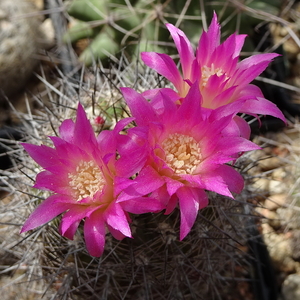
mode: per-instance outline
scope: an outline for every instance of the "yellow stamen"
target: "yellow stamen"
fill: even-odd
[[[201,70],[202,74],[201,88],[205,87],[210,77],[211,76],[216,74],[219,77],[225,74],[225,72],[220,68],[215,68],[214,63],[212,63],[210,67],[206,66],[203,66]],[[226,79],[228,78],[227,76]]]
[[[70,179],[69,184],[72,189],[73,190],[78,202],[84,198],[89,197],[93,197],[97,191],[102,190],[105,184],[105,180],[101,171],[94,161],[80,161],[76,168],[76,171],[68,174],[68,178]]]
[[[169,167],[173,169],[176,174],[192,174],[200,163],[201,161],[201,150],[199,144],[193,137],[186,135],[176,133],[171,135],[162,143],[162,147],[165,152],[166,158],[166,162]]]

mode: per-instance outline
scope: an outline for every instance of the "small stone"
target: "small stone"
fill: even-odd
[[[265,201],[263,206],[267,209],[272,211],[277,209],[285,204],[287,199],[287,195],[283,193],[281,194],[275,194],[268,197]]]
[[[289,230],[294,229],[300,229],[300,217],[299,212],[294,210],[290,208],[284,208],[282,207],[277,209],[277,213],[281,221],[281,225],[288,228]]]
[[[272,174],[272,178],[275,180],[279,180],[278,181],[285,179],[287,175],[286,170],[285,172],[284,168],[278,168],[274,170]]]
[[[290,241],[292,253],[292,256],[295,261],[300,261],[300,230],[294,230],[292,233],[292,235]]]
[[[281,223],[279,218],[276,212],[275,211],[271,211],[265,208],[258,207],[257,209],[256,207],[256,211],[263,217],[262,222],[263,223],[268,223],[271,227],[275,229],[279,229],[281,227]]]
[[[43,35],[42,34],[43,39],[41,40],[42,46],[43,44],[45,48],[48,48],[55,45],[55,32],[53,24],[51,19],[49,18],[48,18],[41,24],[40,29]]]
[[[276,212],[272,211],[269,211],[268,222],[272,228],[274,228],[276,230],[280,228],[281,227],[281,223],[279,218]]]
[[[7,13],[1,9],[0,10],[0,20],[3,19],[5,19],[7,17]]]
[[[262,160],[262,162],[260,164],[262,171],[266,171],[273,170],[279,167],[283,164],[282,159],[281,161],[279,157],[272,157]]]
[[[270,180],[269,185],[270,193],[271,195],[283,193],[284,191],[285,186],[281,181],[275,180]]]
[[[288,273],[294,273],[299,263],[294,261],[292,258],[292,251],[289,239],[287,235],[281,234],[277,234],[274,230],[270,225],[266,223],[267,224],[262,224],[263,234],[264,240],[269,252],[271,258],[273,262],[276,269],[283,272]]]
[[[288,275],[286,279],[284,281],[282,287],[282,294],[284,299],[287,300],[293,300],[300,299],[300,275],[298,274],[290,274],[292,275]]]
[[[44,1],[42,0],[29,0],[29,2],[31,2],[38,8],[36,9],[43,10],[44,8]]]
[[[270,190],[269,189],[270,180],[266,178],[258,178],[258,180],[257,178],[253,184],[254,191],[255,190],[266,191]]]

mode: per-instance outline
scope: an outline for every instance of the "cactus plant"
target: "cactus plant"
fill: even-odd
[[[107,233],[104,254],[99,258],[93,258],[85,250],[81,226],[73,241],[66,240],[57,234],[56,228],[58,223],[57,219],[42,227],[33,231],[28,237],[20,239],[17,233],[28,214],[42,201],[49,196],[47,192],[36,191],[31,188],[33,179],[40,170],[38,165],[31,161],[19,147],[15,152],[15,163],[18,168],[1,172],[1,179],[8,187],[11,197],[1,208],[1,216],[9,226],[4,226],[4,231],[10,231],[16,241],[8,243],[3,237],[1,241],[4,254],[8,256],[12,251],[15,255],[12,269],[17,269],[21,263],[24,272],[15,281],[26,279],[26,284],[35,289],[34,283],[39,283],[38,288],[51,299],[81,299],[88,296],[95,299],[225,299],[234,290],[238,299],[242,292],[237,286],[237,282],[244,282],[246,290],[251,272],[247,244],[251,227],[255,226],[255,215],[251,203],[251,180],[247,182],[247,188],[235,200],[209,192],[210,205],[199,213],[195,225],[184,241],[179,241],[179,210],[175,209],[170,215],[150,213],[136,216],[132,215],[132,228],[134,239],[115,240]],[[90,117],[96,131],[102,130],[98,117],[113,123],[128,113],[128,109],[122,99],[117,87],[122,86],[135,86],[140,92],[153,87],[157,84],[157,74],[151,71],[136,73],[136,66],[132,63],[126,64],[126,58],[121,58],[122,65],[116,69],[113,67],[108,71],[100,67],[101,73],[86,71],[82,77],[88,80],[75,83],[64,80],[65,86],[60,86],[66,93],[62,94],[55,88],[57,95],[52,95],[52,102],[38,116],[26,115],[24,123],[28,129],[26,141],[35,144],[39,141],[47,143],[46,135],[55,134],[60,122],[68,118],[74,118],[78,97],[87,109],[92,107]],[[242,172],[252,163],[245,155],[236,166]],[[9,273],[11,269],[5,267],[5,272]],[[79,92],[74,98],[74,90]]]
[[[126,1],[124,0],[116,1],[72,0],[67,7],[69,15],[75,19],[74,24],[67,32],[64,39],[73,43],[81,39],[85,38],[90,40],[90,44],[80,55],[79,59],[88,66],[99,59],[103,62],[108,58],[112,58],[120,56],[120,49],[125,48],[130,57],[144,51],[151,51],[164,52],[167,48],[170,53],[174,53],[168,42],[169,38],[168,31],[164,28],[164,23],[170,23],[180,25],[187,33],[192,42],[196,44],[199,36],[202,30],[202,23],[206,24],[206,20],[201,20],[201,11],[199,3],[195,1],[179,2],[174,3],[169,1],[147,1],[143,0],[135,1]],[[263,1],[255,0],[246,5],[242,4],[237,1],[221,0],[223,1],[208,3],[204,6],[206,19],[211,19],[213,10],[220,14],[225,20],[224,30],[227,34],[234,31],[238,28],[240,32],[250,34],[265,15],[273,16],[277,14],[280,8],[280,1]],[[249,40],[247,43],[247,51],[253,51],[255,47]]]
[[[208,207],[200,212],[194,227],[183,241],[178,241],[180,213],[177,209],[170,215],[158,214],[145,214],[137,216],[132,215],[132,230],[134,239],[115,240],[107,233],[104,254],[99,258],[93,258],[85,250],[81,226],[73,241],[66,240],[57,233],[58,218],[34,231],[28,237],[20,237],[18,233],[22,223],[35,206],[48,196],[48,192],[37,192],[31,188],[33,179],[40,168],[18,148],[15,153],[17,169],[1,172],[1,181],[7,184],[7,189],[11,194],[11,199],[1,207],[1,218],[8,226],[3,227],[4,233],[10,232],[12,239],[8,244],[5,238],[1,240],[4,257],[9,257],[9,253],[14,253],[12,268],[18,270],[21,262],[22,268],[21,274],[16,276],[15,281],[30,287],[35,293],[45,293],[49,299],[81,299],[87,296],[96,299],[223,299],[234,290],[237,295],[241,292],[237,286],[237,282],[243,282],[246,288],[250,290],[249,279],[250,269],[247,242],[249,230],[254,223],[250,222],[256,218],[251,204],[247,203],[252,196],[248,188],[235,200],[212,193],[209,194],[210,203]],[[118,119],[120,114],[112,107],[119,106],[127,110],[118,91],[114,87],[125,81],[133,86],[134,82],[141,90],[151,82],[155,82],[156,75],[151,71],[140,78],[134,79],[134,65],[126,66],[127,73],[123,73],[124,78],[112,77],[101,78],[99,82],[79,82],[79,95],[85,107],[95,106],[89,117],[91,121],[95,120],[104,104],[111,107]],[[55,101],[37,116],[24,122],[27,128],[27,142],[36,143],[40,140],[47,144],[46,135],[53,135],[53,131],[63,119],[75,116],[76,98],[56,94],[52,96]],[[245,156],[237,166],[242,169],[248,167],[251,161]],[[73,89],[74,83],[65,83],[65,89]],[[85,75],[96,80],[93,72]],[[112,69],[111,73],[118,73],[118,69]],[[93,100],[94,86],[97,92]],[[95,122],[95,131],[100,130]],[[10,275],[9,268],[4,271]],[[131,77],[133,81],[128,82]]]

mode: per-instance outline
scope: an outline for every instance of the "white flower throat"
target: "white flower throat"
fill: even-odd
[[[78,202],[84,198],[89,197],[93,197],[97,191],[102,190],[105,184],[105,180],[101,171],[94,161],[80,161],[76,168],[76,171],[68,174],[68,178],[70,179],[69,184],[76,196]]]
[[[166,158],[166,162],[169,167],[173,169],[176,174],[192,174],[200,163],[202,158],[201,154],[201,150],[199,144],[193,137],[186,135],[176,133],[170,135],[167,139],[162,142],[162,147],[165,152]]]

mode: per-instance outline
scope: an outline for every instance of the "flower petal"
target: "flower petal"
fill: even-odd
[[[167,185],[167,190],[170,196],[171,196],[176,193],[179,188],[184,187],[184,183],[181,182],[170,177],[165,177],[165,181]]]
[[[246,120],[238,116],[235,116],[234,119],[234,121],[238,127],[240,132],[240,136],[246,139],[250,139],[251,131],[250,125],[248,124]]]
[[[120,88],[126,102],[130,109],[132,114],[135,119],[137,124],[141,126],[146,125],[147,125],[151,122],[153,122],[157,121],[157,117],[155,112],[154,110],[146,99],[141,95],[134,90],[130,88]]]
[[[245,34],[238,34],[240,35],[233,34],[235,37],[235,50],[232,56],[232,58],[238,57],[239,56],[245,41],[245,38],[248,36]]]
[[[208,65],[210,57],[215,49],[219,46],[220,42],[220,26],[218,23],[217,16],[215,12],[214,13],[213,18],[207,32],[204,31],[201,36],[198,46],[196,54],[197,59],[200,65],[203,66]]]
[[[21,230],[21,233],[31,230],[48,222],[68,209],[73,206],[70,202],[70,198],[65,196],[59,195],[52,195],[42,202],[31,214],[24,224]]]
[[[199,84],[198,82],[194,82],[196,83],[192,84],[186,97],[183,102],[179,107],[177,112],[178,118],[191,121],[197,121],[195,122],[191,122],[196,125],[201,119],[201,109],[202,97],[199,88],[198,89]]]
[[[134,118],[125,118],[118,121],[113,130],[105,130],[101,131],[97,139],[99,146],[104,153],[115,153],[120,141],[120,133],[124,128],[126,126],[134,120]]]
[[[165,213],[167,215],[171,213],[175,208],[178,203],[178,198],[177,194],[173,194],[170,198],[168,202],[167,201],[167,205]]]
[[[136,127],[128,129],[126,135],[120,135],[118,138],[119,145],[117,146],[117,150],[120,156],[120,158],[115,162],[116,170],[116,176],[121,176],[129,178],[140,171],[144,165],[149,151],[148,144],[148,133],[145,127]]]
[[[87,152],[88,154],[90,151],[91,147],[95,147],[96,143],[96,139],[95,134],[91,125],[81,104],[78,105],[76,120],[74,128],[73,144],[77,145],[79,148]]]
[[[64,214],[61,221],[60,227],[60,231],[61,235],[65,236],[65,234],[74,223],[76,223],[81,220],[88,216],[91,212],[98,208],[85,205],[74,204],[69,210],[69,211]]]
[[[59,164],[60,164],[59,159],[57,155],[56,150],[47,146],[43,145],[39,146],[25,143],[21,143],[21,144],[31,157],[40,165],[44,168],[46,169],[54,165]]]
[[[284,122],[286,123],[286,120],[283,114],[275,104],[264,98],[259,98],[259,97],[251,101],[252,100],[250,100],[245,103],[241,109],[241,112],[249,114],[256,114],[269,115],[280,119]]]
[[[179,199],[179,203],[181,216],[180,231],[180,240],[182,240],[190,231],[196,219],[199,209],[208,206],[208,199],[206,194],[204,190],[199,189],[195,188],[183,187],[177,191],[177,195]]]
[[[259,146],[252,142],[248,140],[241,137],[232,137],[228,138],[226,137],[221,139],[220,138],[218,145],[218,150],[223,152],[222,153],[222,154],[230,156],[236,154],[240,152],[244,152],[248,151],[261,149]]]
[[[136,214],[140,214],[152,212],[158,212],[165,208],[165,206],[161,202],[154,198],[148,197],[138,197],[140,198],[135,198],[130,200],[121,202],[120,204],[123,209],[128,212]]]
[[[164,106],[164,100],[166,97],[172,100],[172,102],[176,103],[177,101],[181,99],[181,97],[177,92],[170,88],[156,88],[158,89],[153,89],[145,91],[142,94],[145,99],[149,99],[152,107],[153,107],[157,114],[160,115],[164,112],[165,107]]]
[[[63,236],[71,240],[73,240],[75,234],[81,221],[82,220],[79,220],[75,222],[70,225],[68,229],[64,232]],[[60,223],[59,230],[60,233],[61,231],[61,227],[62,223]]]
[[[195,58],[195,56],[194,51],[190,42],[183,31],[182,31],[173,25],[171,24],[166,24],[166,26],[170,33],[173,39],[178,51],[180,58],[181,65],[183,73],[183,78],[189,78],[191,74],[191,67]]]
[[[141,55],[142,60],[143,60],[146,65],[153,69],[161,75],[165,77],[171,82],[173,83],[177,90],[180,90],[183,83],[183,81],[178,69],[175,63],[169,55],[153,52],[142,52]]]
[[[204,184],[206,190],[212,191],[217,193],[228,197],[233,198],[233,197],[227,186],[225,178],[224,178],[217,173],[218,169],[214,172],[207,172],[204,174],[203,174],[201,179]]]
[[[141,171],[135,179],[128,182],[121,178],[116,178],[116,187],[121,193],[117,200],[118,203],[125,201],[129,199],[138,198],[138,197],[147,195],[160,187],[165,183],[164,179],[160,175],[154,168],[147,164]],[[122,190],[117,186],[121,183]]]
[[[222,132],[223,135],[229,138],[231,137],[229,136],[242,137],[246,139],[250,139],[251,130],[250,126],[245,119],[244,119],[239,116],[234,116],[232,122],[230,122]]]
[[[71,196],[71,190],[68,184],[69,182],[66,177],[61,176],[57,176],[57,174],[54,174],[48,171],[44,171],[37,174],[36,181],[34,188],[38,188],[39,189],[52,191],[59,194],[67,195]]]
[[[63,121],[59,128],[59,134],[62,139],[70,143],[73,143],[74,135],[75,124],[74,124],[73,120],[69,119]]]
[[[238,71],[236,74],[236,78],[235,85],[239,84],[243,85],[247,84],[251,82],[266,69],[269,64],[272,60],[274,58],[279,56],[279,54],[275,53],[269,53],[265,54],[260,54],[254,55],[245,59],[238,63]]]
[[[240,173],[237,172],[234,168],[227,165],[223,165],[219,167],[217,171],[220,177],[221,176],[223,178],[230,191],[235,193],[239,193],[243,190],[244,186],[244,180]]]
[[[101,213],[102,212],[96,211],[86,218],[84,226],[84,236],[86,244],[87,249],[90,255],[94,256],[95,257],[100,257],[102,254],[104,250],[105,242],[105,223]]]
[[[131,232],[126,215],[123,210],[120,204],[116,203],[112,203],[105,213],[105,218],[108,225],[109,225],[116,230],[120,231],[121,233],[127,237],[132,237]]]
[[[123,238],[127,237],[118,230],[116,230],[112,227],[110,225],[106,224],[109,231],[115,239],[120,240],[125,239]]]

